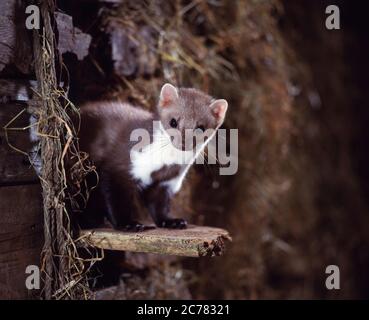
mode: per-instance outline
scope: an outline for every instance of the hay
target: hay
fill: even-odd
[[[69,101],[66,93],[58,86],[55,62],[55,37],[51,24],[51,17],[54,10],[54,1],[44,1],[40,4],[43,23],[41,34],[35,31],[34,36],[35,69],[38,82],[38,97],[40,104],[38,111],[37,131],[40,138],[42,163],[42,170],[40,178],[43,191],[44,223],[44,233],[45,241],[43,249],[41,262],[44,279],[43,298],[48,299],[88,299],[92,296],[88,284],[87,273],[96,260],[101,259],[96,251],[86,248],[83,244],[83,239],[73,239],[74,233],[72,212],[84,205],[88,198],[89,190],[84,179],[88,173],[94,171],[94,167],[88,162],[86,154],[79,151],[78,142],[76,138],[78,130],[74,126],[72,118],[78,116],[78,109]]]
[[[214,13],[207,3],[200,1],[192,1],[186,6],[179,1],[167,2],[158,0],[148,1],[142,0],[138,1],[130,0],[122,2],[119,6],[110,9],[104,8],[102,16],[102,26],[107,34],[111,35],[111,43],[115,40],[121,41],[123,34],[127,39],[126,47],[133,48],[132,52],[122,52],[118,58],[112,53],[112,59],[115,63],[114,68],[115,75],[122,80],[112,89],[111,96],[116,95],[123,99],[128,97],[134,100],[140,105],[150,109],[154,106],[157,95],[163,82],[170,82],[178,86],[195,86],[206,91],[211,91],[209,87],[212,81],[237,81],[239,76],[233,64],[220,53],[227,44],[227,39],[209,39],[193,30],[197,17],[193,16],[193,12],[202,16],[205,20],[213,21],[212,28],[219,30],[223,26],[215,21]],[[121,60],[117,65],[117,58]],[[156,75],[160,70],[160,77]]]

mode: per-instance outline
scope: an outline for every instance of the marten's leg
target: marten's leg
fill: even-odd
[[[148,227],[136,221],[138,207],[136,201],[137,195],[135,186],[131,186],[126,179],[122,179],[121,175],[116,175],[104,172],[100,176],[100,185],[104,199],[106,215],[108,219],[115,229],[127,231],[142,231],[148,228]]]
[[[155,223],[158,227],[167,228],[182,229],[186,228],[187,224],[186,220],[179,218],[171,218],[170,213],[171,195],[169,191],[168,187],[158,184],[153,184],[153,185],[144,190],[143,194],[142,194],[145,204],[149,211]]]

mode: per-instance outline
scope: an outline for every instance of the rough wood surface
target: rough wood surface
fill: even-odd
[[[78,60],[82,60],[88,53],[89,47],[92,39],[90,35],[82,32],[81,30],[73,26],[73,21],[72,17],[64,13],[56,12],[55,14],[55,18],[59,35],[58,48],[60,53],[71,52],[76,54]]]
[[[8,0],[4,1],[0,1],[0,13],[1,11],[0,20],[0,72],[4,69],[7,64],[14,64],[22,73],[26,74],[30,73],[30,71],[32,60],[32,53],[30,40],[27,34],[27,30],[25,27],[25,7],[23,1],[13,0]]]
[[[31,291],[27,290],[25,283],[26,277],[25,270],[28,265],[35,265],[40,266],[40,254],[43,242],[43,223],[41,189],[39,185],[31,185],[27,186],[22,186],[0,187],[0,299],[22,299],[26,298],[37,297],[38,293],[37,290]]]
[[[125,232],[107,229],[82,230],[81,234],[90,245],[104,249],[162,254],[193,257],[210,256],[214,256],[223,255],[226,241],[231,239],[229,233],[224,229],[191,225],[186,229],[180,230],[164,229],[158,228],[137,233],[131,232]]]
[[[31,165],[27,155],[22,152],[30,153],[32,150],[33,143],[30,139],[29,129],[23,130],[21,129],[28,127],[30,115],[24,111],[27,105],[16,103],[0,103],[0,185],[2,185],[37,182],[38,178],[34,170]],[[4,126],[17,116],[20,115],[9,125],[9,130],[5,131]],[[19,149],[21,152],[14,149]],[[11,130],[17,128],[17,130]],[[10,144],[13,148],[8,145]]]

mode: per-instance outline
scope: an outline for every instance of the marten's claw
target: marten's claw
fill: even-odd
[[[162,221],[160,225],[160,227],[164,228],[177,229],[185,229],[187,226],[187,221],[183,219],[179,218],[177,220],[177,218],[175,219],[167,219]]]
[[[151,229],[155,229],[155,227],[154,226],[150,226],[144,225],[138,222],[132,222],[122,227],[117,228],[122,231],[129,232],[140,232]]]

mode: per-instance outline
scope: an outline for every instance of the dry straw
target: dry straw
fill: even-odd
[[[44,279],[43,298],[48,299],[91,299],[91,292],[88,285],[88,272],[94,262],[102,258],[98,256],[98,252],[84,245],[84,239],[78,238],[74,228],[72,208],[74,212],[86,203],[89,193],[85,178],[87,174],[93,172],[95,168],[87,161],[87,155],[79,150],[77,136],[78,128],[75,124],[79,120],[77,108],[69,101],[66,93],[58,85],[55,63],[56,59],[55,35],[51,25],[51,20],[54,10],[54,1],[43,1],[40,7],[43,25],[42,32],[34,31],[34,40],[35,69],[38,82],[38,89],[36,93],[39,101],[37,131],[40,139],[42,163],[42,170],[40,178],[43,191],[44,225],[44,234],[45,240],[41,262]],[[72,121],[75,117],[77,121]]]

